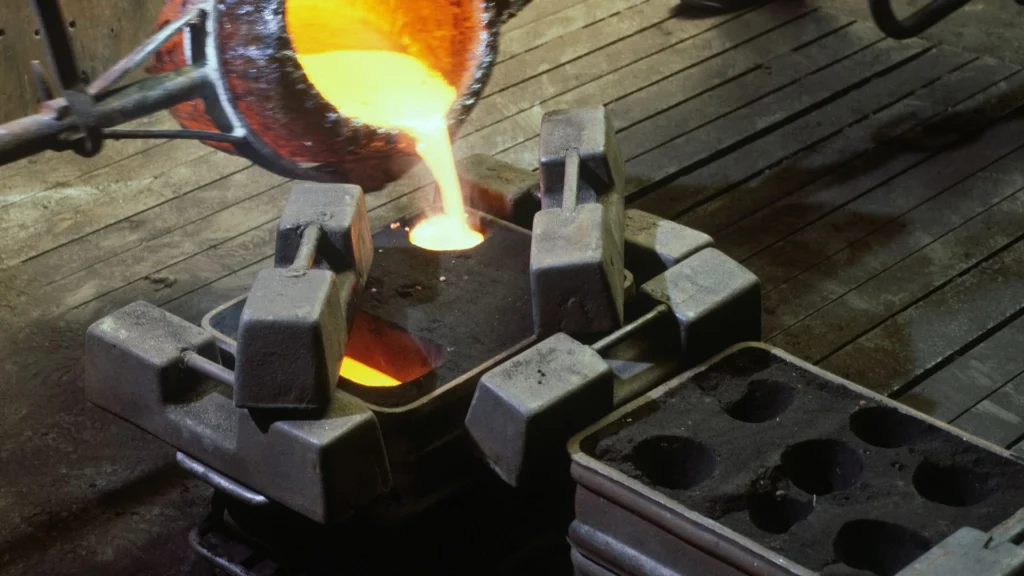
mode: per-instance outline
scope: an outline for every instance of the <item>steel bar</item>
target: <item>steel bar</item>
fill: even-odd
[[[193,20],[204,13],[204,8],[198,6],[162,28],[127,56],[118,62],[86,87],[86,93],[92,96],[97,96],[113,86],[124,77],[147,61],[149,57],[163,46],[176,34]]]
[[[202,375],[213,379],[223,384],[234,387],[234,373],[227,368],[193,352],[187,351],[184,355],[185,365],[189,368]]]

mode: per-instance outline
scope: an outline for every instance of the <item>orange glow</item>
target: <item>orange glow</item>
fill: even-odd
[[[353,358],[346,356],[341,365],[340,376],[352,382],[363,386],[372,387],[393,387],[401,385],[402,382]]]
[[[346,116],[382,128],[404,131],[416,141],[416,150],[433,174],[441,191],[444,213],[430,217],[416,226],[410,236],[411,243],[432,250],[461,250],[473,247],[483,241],[483,236],[471,228],[467,219],[448,128],[447,115],[457,98],[457,91],[440,73],[407,52],[395,36],[379,30],[372,23],[355,21],[353,12],[331,15],[322,2],[292,0],[288,5],[286,17],[297,58],[308,78],[322,96]],[[347,29],[328,34],[320,24],[335,17],[345,19]]]

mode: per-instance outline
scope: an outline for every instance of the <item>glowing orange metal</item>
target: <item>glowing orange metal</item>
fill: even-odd
[[[297,57],[307,77],[323,97],[346,116],[378,127],[404,131],[416,140],[416,150],[437,180],[442,196],[444,213],[430,217],[415,227],[410,236],[411,243],[432,250],[464,250],[483,242],[483,235],[471,228],[467,219],[448,128],[447,115],[457,98],[457,91],[440,73],[404,50],[399,38],[377,29],[372,22],[349,21],[348,33],[341,36],[325,35],[316,23],[331,17],[325,3],[293,0],[285,14]]]
[[[343,360],[340,371],[341,377],[360,385],[370,387],[393,387],[401,385],[402,382],[391,376],[373,368],[353,358],[346,356]]]

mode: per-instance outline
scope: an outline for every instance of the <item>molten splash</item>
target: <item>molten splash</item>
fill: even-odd
[[[457,98],[457,91],[437,72],[413,56],[399,51],[395,39],[374,30],[371,24],[357,25],[350,20],[346,32],[333,38],[325,35],[323,29],[304,21],[310,16],[298,8],[307,4],[296,2],[286,15],[299,62],[308,77],[322,96],[346,116],[378,127],[405,131],[417,141],[416,150],[433,174],[441,191],[444,213],[430,217],[417,225],[410,236],[411,243],[432,250],[464,250],[483,242],[483,236],[471,228],[466,215],[447,122],[447,114]]]
[[[401,385],[402,382],[353,358],[346,356],[341,364],[340,373],[341,377],[360,385],[370,387],[393,387]]]

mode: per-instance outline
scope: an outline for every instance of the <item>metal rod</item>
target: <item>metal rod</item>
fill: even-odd
[[[561,210],[574,210],[578,203],[580,181],[580,150],[577,148],[573,148],[567,151],[564,167],[564,182],[562,202]]]
[[[125,139],[182,139],[230,143],[235,144],[243,141],[244,139],[234,135],[208,131],[179,129],[151,130],[123,129],[112,128],[103,130],[103,134],[105,138],[116,140]]]
[[[60,145],[59,136],[70,128],[68,123],[56,119],[56,115],[52,113],[42,113],[22,118],[0,125],[0,165],[26,158],[50,149],[61,149]]]
[[[96,104],[91,111],[90,125],[98,128],[111,127],[140,118],[201,96],[209,85],[207,73],[202,69],[189,66],[160,76],[147,78],[110,94]],[[73,138],[68,137],[81,132],[80,119],[71,115],[60,117],[56,112],[56,106],[48,106],[45,102],[43,107],[50,110],[0,125],[0,164],[12,162],[49,149],[64,150],[72,147]]]
[[[316,254],[317,249],[322,235],[322,229],[317,225],[310,225],[303,229],[300,244],[291,268],[296,269],[308,269],[312,267]]]
[[[150,56],[164,46],[168,41],[191,21],[204,12],[203,8],[197,7],[162,28],[134,50],[127,56],[118,62],[90,84],[86,89],[87,94],[95,96],[108,89],[134,70],[146,62]]]
[[[652,310],[604,338],[590,347],[599,353],[604,353],[616,345],[620,344],[648,326],[651,322],[657,319],[666,313],[670,312],[670,307],[666,304],[662,303],[653,308]]]
[[[200,374],[223,384],[234,387],[234,373],[227,368],[192,351],[187,351],[183,354],[185,365],[189,368]]]
[[[100,127],[113,127],[203,96],[209,85],[208,73],[201,67],[186,66],[177,70],[153,77],[146,78],[108,94],[97,101],[95,112],[96,124]]]
[[[176,461],[180,467],[214,488],[221,491],[242,502],[251,506],[265,506],[269,504],[269,500],[262,495],[238,483],[181,452],[177,452]]]

